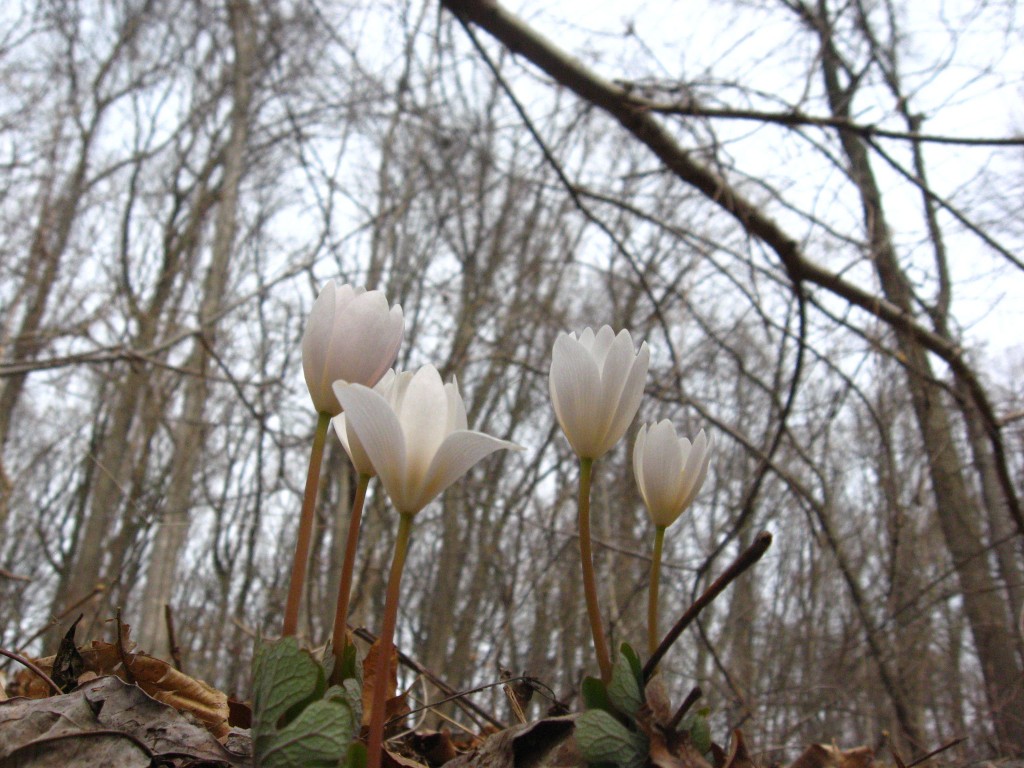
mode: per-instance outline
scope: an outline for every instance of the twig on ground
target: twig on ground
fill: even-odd
[[[30,670],[46,682],[53,690],[56,695],[61,695],[63,692],[53,679],[48,675],[32,661],[16,652],[0,648],[0,654],[20,663]]]
[[[176,640],[172,609],[169,604],[164,604],[164,610],[165,622],[167,631],[169,648],[174,667],[178,672],[183,671],[182,667],[181,652]]]

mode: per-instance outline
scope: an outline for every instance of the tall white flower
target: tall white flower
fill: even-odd
[[[709,465],[712,445],[702,428],[692,443],[685,437],[679,438],[673,425],[668,419],[654,424],[642,426],[636,438],[633,455],[634,472],[638,488],[656,526],[666,527],[672,524],[693,501],[705,480]]]
[[[554,343],[549,380],[550,394],[557,419],[576,454],[581,458],[596,459],[607,453],[624,434],[639,408],[649,364],[649,350],[646,342],[642,343],[638,352],[634,351],[633,341],[628,331],[622,330],[616,335],[609,326],[603,326],[595,333],[588,326],[577,339],[575,334],[560,334]]]
[[[483,458],[499,449],[520,449],[517,445],[480,432],[468,430],[466,410],[456,382],[443,384],[437,369],[427,364],[416,372],[399,372],[386,396],[365,386],[339,381],[334,384],[334,393],[344,409],[348,434],[357,438],[369,463],[376,471],[395,508],[402,514],[415,514]]]
[[[342,410],[331,388],[333,381],[342,380],[371,387],[377,383],[394,362],[404,333],[404,320],[401,306],[390,307],[383,292],[345,284],[338,286],[331,280],[324,287],[313,305],[302,340],[303,369],[308,389],[317,411],[335,416]]]

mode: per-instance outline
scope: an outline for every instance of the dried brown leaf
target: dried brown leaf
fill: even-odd
[[[867,747],[859,747],[844,751],[833,745],[815,744],[807,747],[789,768],[868,768],[874,761],[873,751]]]
[[[82,665],[76,682],[80,685],[99,676],[114,675],[127,682],[136,682],[148,695],[181,711],[187,711],[204,723],[215,736],[222,739],[229,730],[227,696],[204,682],[179,672],[165,661],[140,653],[124,653],[124,660],[129,669],[122,666],[122,655],[115,644],[93,641],[88,648],[79,649]],[[45,682],[29,670],[21,670],[12,683],[12,695],[38,699],[45,698],[52,694]],[[36,665],[48,674],[52,671],[56,656],[35,660]]]
[[[411,745],[415,751],[424,757],[430,766],[440,766],[455,758],[458,753],[449,731],[445,729],[440,731],[425,731],[412,734],[410,738]]]
[[[137,684],[153,698],[181,711],[187,711],[196,717],[219,739],[225,738],[230,728],[228,722],[230,711],[227,695],[204,682],[180,672],[165,661],[139,653],[127,655],[125,661]]]
[[[574,739],[570,738],[575,728],[575,715],[542,719],[530,724],[516,726],[494,733],[473,749],[446,764],[444,768],[516,768],[521,765],[536,768],[575,768],[583,763]]]
[[[380,641],[378,640],[372,644],[363,661],[363,685],[362,696],[363,718],[362,725],[368,726],[374,697],[374,691],[378,664],[380,657]],[[395,707],[392,703],[395,698],[404,698],[394,696],[397,686],[397,677],[398,659],[397,650],[392,644],[386,691],[388,698],[388,706]],[[385,716],[389,720],[394,714]]]
[[[106,768],[131,768],[150,765],[154,755],[170,753],[222,765],[248,765],[248,760],[226,751],[207,730],[188,721],[173,709],[153,699],[138,687],[111,676],[105,676],[88,683],[72,693],[40,700],[12,699],[0,704],[0,729],[5,737],[0,742],[0,765],[102,765]]]
[[[733,733],[733,738],[723,768],[758,768],[750,756],[746,747],[741,731],[737,729]]]

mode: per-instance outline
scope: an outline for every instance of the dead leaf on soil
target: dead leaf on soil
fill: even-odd
[[[808,747],[789,768],[869,768],[874,761],[873,751],[868,747],[859,747],[844,751],[833,745],[816,744]]]
[[[80,684],[99,676],[114,675],[127,682],[136,682],[148,695],[181,711],[187,711],[202,721],[217,738],[225,737],[229,729],[228,721],[229,711],[227,696],[204,682],[180,672],[163,660],[140,653],[131,653],[127,648],[120,652],[115,644],[93,641],[89,647],[78,649],[82,667],[74,683]],[[10,686],[10,695],[39,699],[48,698],[52,692],[47,684],[29,670],[22,670],[15,677]],[[33,660],[47,674],[52,673],[57,656]]]
[[[575,728],[575,715],[541,719],[531,724],[515,726],[491,735],[471,751],[445,764],[445,768],[515,768],[519,766],[530,766],[534,768],[575,768],[581,764],[582,758],[571,736]]]
[[[11,699],[0,704],[0,728],[5,736],[0,743],[0,768],[18,765],[102,765],[106,768],[132,768],[151,765],[154,756],[169,753],[224,766],[249,766],[248,758],[230,753],[204,728],[189,721],[174,709],[153,699],[138,687],[110,675],[85,684],[73,693],[41,699]]]

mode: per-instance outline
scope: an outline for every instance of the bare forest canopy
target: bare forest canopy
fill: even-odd
[[[446,381],[457,375],[471,427],[527,447],[489,458],[418,516],[396,636],[399,647],[455,691],[497,681],[500,668],[533,674],[570,702],[592,664],[573,521],[577,463],[550,410],[547,375],[556,334],[609,323],[649,342],[652,360],[640,422],[669,417],[684,434],[711,433],[716,447],[705,488],[666,543],[661,590],[665,617],[677,615],[761,529],[773,532],[773,549],[676,644],[660,667],[677,697],[699,684],[720,730],[739,724],[779,762],[812,741],[878,742],[884,732],[913,753],[962,737],[961,758],[1024,751],[1024,360],[1019,331],[1024,262],[1021,18],[1015,4],[791,0],[625,4],[489,2],[27,0],[0,8],[0,647],[51,654],[69,622],[86,611],[79,637],[98,636],[119,607],[141,649],[168,659],[168,613],[187,672],[244,697],[255,636],[279,634],[308,450],[317,419],[302,379],[299,340],[316,292],[329,278],[384,290],[406,313],[400,369],[433,362]],[[652,526],[633,482],[629,451],[636,430],[594,468],[593,524],[601,600],[612,645],[642,639]],[[355,476],[340,445],[329,438],[300,635],[313,646],[329,638]],[[350,623],[377,629],[396,516],[370,486]]]

